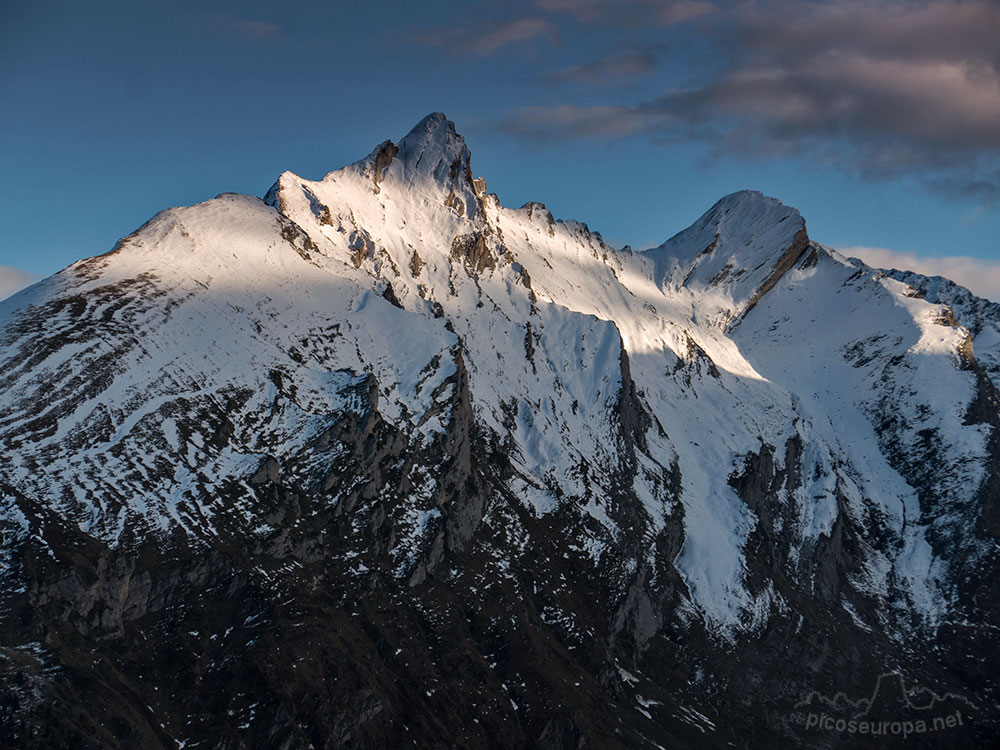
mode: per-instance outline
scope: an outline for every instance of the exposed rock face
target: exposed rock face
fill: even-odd
[[[776,285],[787,271],[791,270],[802,258],[807,249],[811,249],[815,254],[816,248],[810,248],[810,240],[804,227],[797,231],[787,249],[781,254],[768,276],[758,288],[752,294],[743,311],[744,315],[752,309],[762,297]],[[803,264],[804,268],[812,264]]]
[[[971,335],[978,363],[983,366],[995,382],[1000,376],[1000,303],[977,297],[968,290],[943,277],[927,277],[908,271],[888,270],[888,275],[908,285],[923,298],[932,303],[947,306],[948,313],[954,313],[958,321]]]
[[[398,154],[399,149],[395,144],[390,141],[386,141],[375,149],[372,160],[372,176],[375,186],[376,193],[378,192],[385,168],[389,166],[393,159]]]
[[[540,203],[505,209],[472,173],[469,150],[450,122],[435,113],[402,139],[315,183],[285,172],[263,200],[235,194],[161,213],[110,253],[78,263],[0,305],[0,736],[8,746],[29,748],[740,747],[870,747],[873,733],[848,732],[848,721],[913,722],[906,747],[986,747],[999,736],[997,667],[1000,406],[989,336],[1000,329],[1000,309],[946,282],[871,270],[810,240],[798,212],[755,192],[728,195],[685,231],[650,252],[615,251],[582,223],[557,221]],[[921,733],[915,722],[946,718],[960,711],[963,723]]]

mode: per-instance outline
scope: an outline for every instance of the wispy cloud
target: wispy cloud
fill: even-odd
[[[586,106],[561,105],[522,108],[501,122],[499,127],[508,132],[532,140],[544,141],[560,134],[565,136],[614,138],[639,134],[647,134],[660,129],[667,124],[659,122],[657,118],[627,107],[609,106]],[[661,114],[658,118],[665,120],[670,118]]]
[[[260,40],[275,38],[283,36],[283,31],[280,25],[273,23],[234,17],[225,17],[222,22],[225,28],[249,39]]]
[[[422,30],[413,35],[416,41],[430,46],[437,47],[447,52],[485,56],[491,55],[504,48],[542,38],[553,44],[561,42],[558,27],[552,22],[538,16],[522,16],[499,22],[481,21],[471,24],[461,22],[450,26]]]
[[[984,208],[1000,205],[1000,169],[994,169],[990,172],[970,179],[957,179],[951,176],[938,177],[928,181],[928,187],[945,197],[972,201],[978,204],[979,209],[966,220],[971,220],[980,214]]]
[[[943,276],[967,288],[975,294],[996,301],[1000,301],[1000,262],[991,262],[976,258],[961,256],[931,258],[918,256],[910,252],[904,252],[883,248],[860,246],[837,248],[844,255],[858,258],[870,266],[877,268],[907,270],[929,276]]]
[[[639,49],[635,50],[621,50],[612,54],[579,65],[575,65],[547,73],[542,78],[555,82],[579,82],[591,84],[609,81],[634,79],[655,71],[657,67],[657,55],[650,49]]]
[[[719,9],[714,4],[705,0],[537,0],[536,4],[539,8],[552,13],[567,14],[579,22],[587,24],[610,24],[618,26],[652,25],[663,26],[671,26],[714,13]]]
[[[0,300],[4,299],[35,282],[39,280],[41,277],[11,266],[0,265]]]
[[[411,41],[439,48],[447,52],[490,56],[508,47],[542,38],[553,44],[561,44],[563,28],[570,22],[607,29],[628,29],[673,26],[717,13],[717,5],[705,0],[516,0],[503,5],[502,14],[496,18],[461,19],[453,23],[419,30],[407,36]],[[600,79],[607,73],[615,75],[615,65],[623,72],[631,63],[634,73],[649,72],[649,53],[631,52],[609,57],[603,69],[600,61],[567,67],[565,80]]]

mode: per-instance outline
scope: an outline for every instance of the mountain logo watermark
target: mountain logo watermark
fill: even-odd
[[[935,732],[953,730],[970,725],[977,707],[964,696],[951,693],[940,695],[929,689],[913,684],[907,686],[901,673],[890,672],[879,675],[871,696],[853,701],[841,692],[830,698],[816,691],[811,692],[794,707],[802,713],[798,720],[808,732],[830,732],[849,735],[905,738]]]

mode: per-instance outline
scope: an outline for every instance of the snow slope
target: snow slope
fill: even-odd
[[[760,580],[747,549],[762,532],[782,540],[781,575],[813,583],[815,551],[849,527],[861,546],[840,605],[890,628],[901,610],[927,626],[945,619],[954,596],[949,556],[975,553],[976,497],[985,481],[991,427],[965,418],[979,386],[970,362],[970,334],[939,304],[812,241],[798,212],[756,192],[727,195],[689,228],[645,254],[613,249],[582,223],[555,220],[541,203],[507,209],[472,175],[469,150],[450,122],[435,113],[396,144],[384,142],[368,158],[313,181],[284,172],[263,200],[229,193],[193,207],[165,210],[108,254],[80,262],[0,304],[0,430],[7,482],[101,539],[115,541],[129,527],[210,538],[220,522],[258,528],[253,509],[219,501],[222,485],[257,492],[254,476],[289,473],[304,484],[326,481],[307,469],[318,438],[343,414],[373,407],[418,450],[443,434],[454,416],[457,373],[467,378],[476,428],[510,457],[509,495],[539,517],[573,511],[583,519],[576,542],[597,564],[636,522],[654,536],[676,522],[684,533],[674,564],[686,587],[687,612],[723,639],[758,630],[791,604],[775,580]],[[417,545],[443,498],[416,482],[409,545]],[[765,454],[773,456],[775,483],[756,501],[738,479]],[[641,502],[641,520],[617,511],[623,491]],[[373,382],[377,396],[369,403],[357,395]]]

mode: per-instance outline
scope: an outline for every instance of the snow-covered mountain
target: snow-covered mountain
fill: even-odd
[[[107,254],[84,260],[0,303],[0,728],[16,747],[762,747],[782,740],[826,748],[859,738],[808,727],[795,708],[808,693],[866,695],[887,670],[969,702],[964,727],[933,735],[934,747],[996,737],[1000,440],[1000,308],[945,280],[871,269],[811,240],[799,212],[754,191],[727,195],[685,231],[646,253],[613,249],[583,223],[559,221],[539,202],[508,209],[472,174],[468,147],[444,115],[434,113],[403,138],[316,182],[285,172],[262,199],[234,194],[162,212]]]

